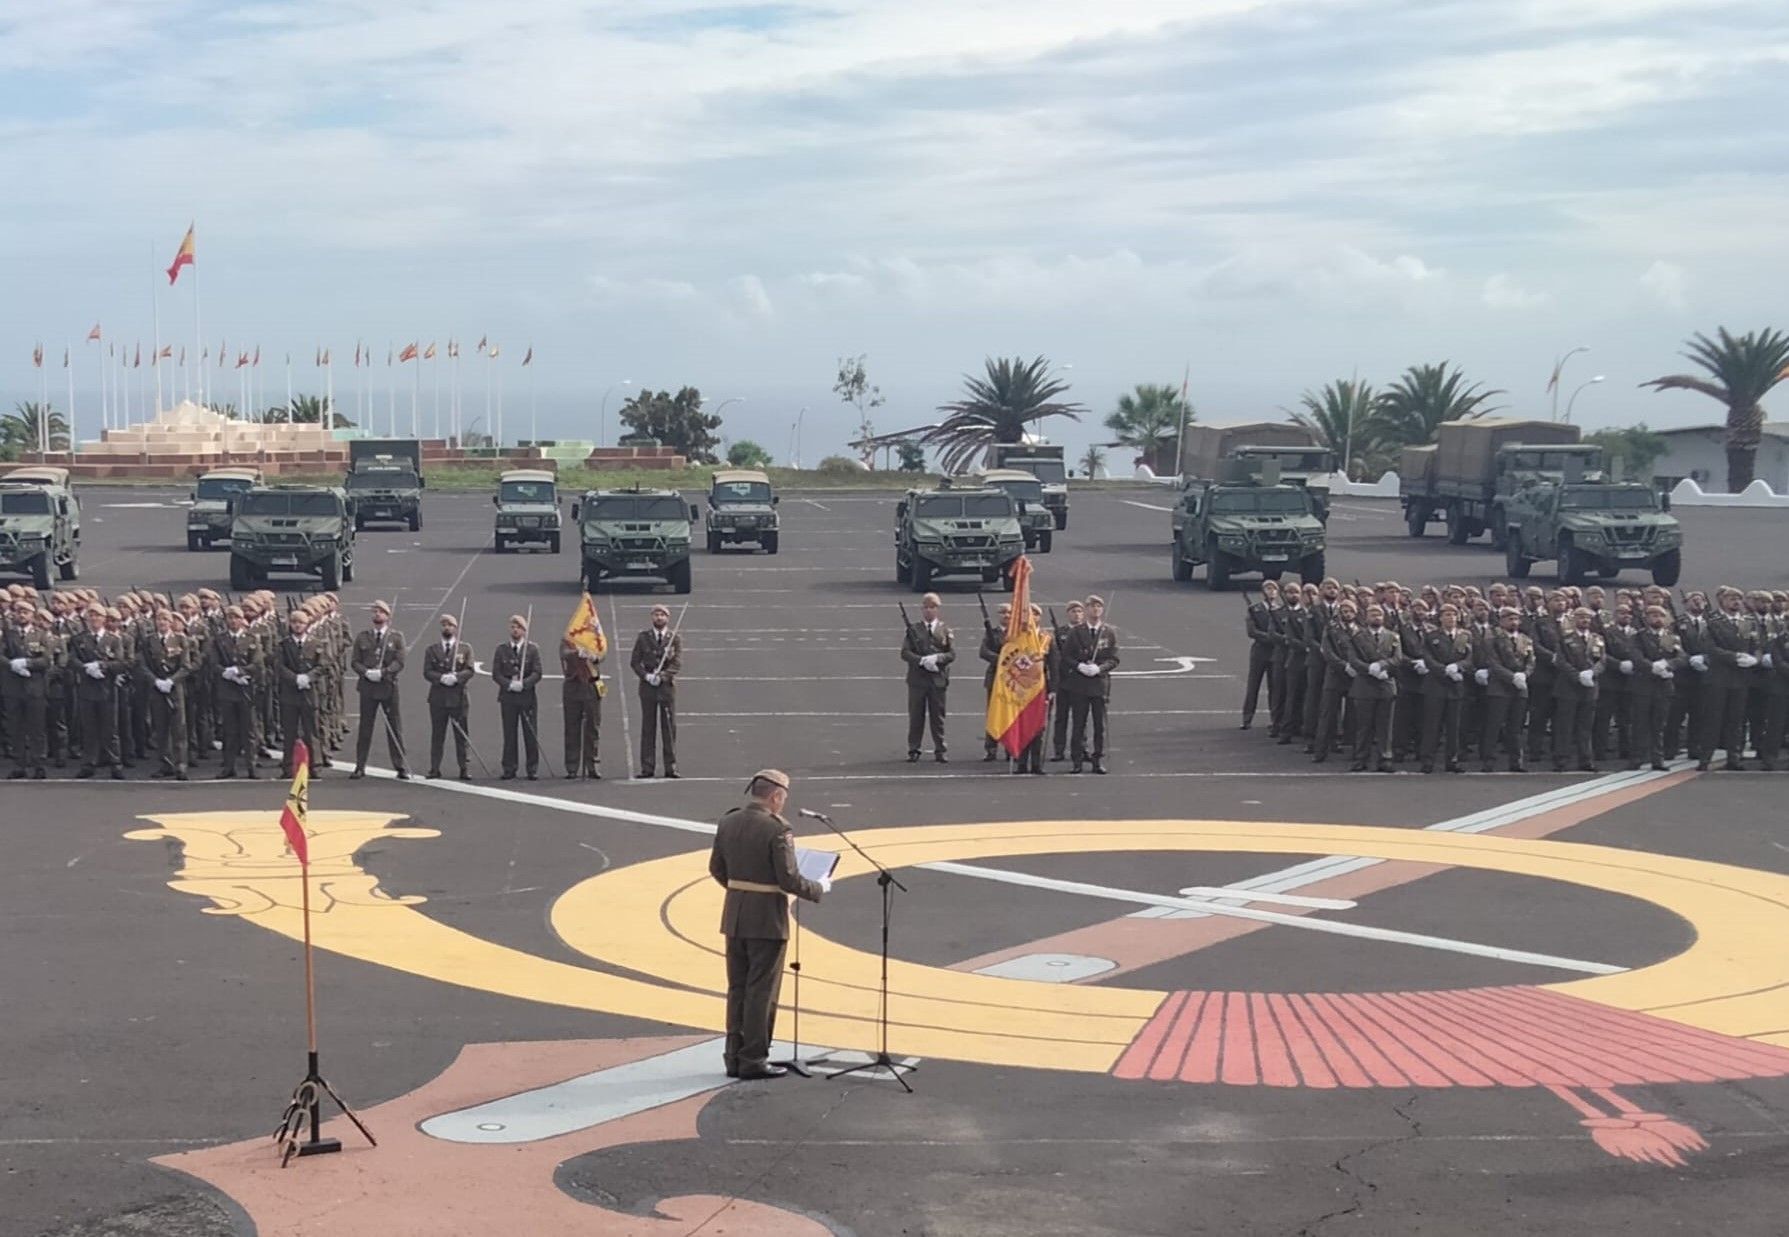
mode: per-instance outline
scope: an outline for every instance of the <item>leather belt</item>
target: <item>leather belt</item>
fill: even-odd
[[[727,886],[729,891],[775,894],[780,894],[784,891],[778,886],[773,884],[735,879],[728,879]]]

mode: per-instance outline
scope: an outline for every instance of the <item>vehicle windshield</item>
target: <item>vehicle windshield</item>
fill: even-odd
[[[719,505],[738,503],[769,504],[771,498],[771,489],[768,483],[751,481],[734,481],[714,484],[710,497],[711,504]]]
[[[410,470],[383,470],[371,472],[358,472],[349,474],[346,485],[347,489],[385,489],[418,488],[418,475]]]
[[[250,516],[331,516],[338,514],[337,501],[334,495],[322,492],[298,493],[265,492],[245,494],[239,501],[236,514]]]
[[[1004,494],[987,494],[983,495],[929,495],[919,499],[915,514],[923,518],[997,518],[1011,516],[1013,512],[1012,500]]]
[[[1066,470],[1064,462],[1059,459],[1029,458],[1007,458],[1002,466],[1021,470],[1031,473],[1042,482],[1054,484],[1066,482]]]
[[[1219,514],[1309,514],[1309,501],[1303,489],[1265,489],[1261,490],[1230,490],[1217,493],[1212,497],[1211,512]]]
[[[1300,452],[1296,451],[1282,451],[1269,456],[1258,457],[1276,459],[1283,472],[1301,472],[1305,473],[1329,471],[1331,467],[1329,453],[1325,451]]]
[[[505,481],[500,483],[499,500],[505,504],[553,504],[556,500],[554,483],[547,481]]]
[[[254,482],[246,478],[206,478],[200,480],[197,487],[196,496],[199,500],[209,500],[224,501],[253,487]]]
[[[51,513],[51,501],[48,493],[38,492],[13,492],[0,495],[0,514],[13,515],[42,515]]]
[[[1611,489],[1595,487],[1565,489],[1560,496],[1561,509],[1590,510],[1648,511],[1657,509],[1656,497],[1651,490],[1639,487]]]
[[[675,496],[627,496],[607,496],[591,500],[583,509],[584,519],[591,520],[687,521],[688,511],[681,499]]]
[[[998,480],[990,483],[996,488],[1003,490],[1016,501],[1034,504],[1041,504],[1043,495],[1042,483],[1037,481]]]

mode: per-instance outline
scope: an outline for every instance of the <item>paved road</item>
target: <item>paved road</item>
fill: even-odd
[[[538,1181],[498,1174],[516,1209],[578,1201],[591,1232],[693,1232],[711,1212],[738,1231],[799,1231],[793,1215],[859,1234],[1086,1234],[1677,1231],[1773,1232],[1787,1104],[1769,1010],[1690,990],[1700,976],[1768,987],[1768,961],[1670,967],[1729,922],[1766,934],[1775,876],[1789,868],[1774,828],[1782,793],[1771,776],[1349,778],[1235,729],[1241,600],[1168,579],[1166,497],[1144,490],[1076,495],[1073,526],[1036,565],[1044,601],[1102,592],[1123,638],[1110,778],[1015,778],[979,761],[977,666],[953,687],[952,764],[906,766],[889,495],[787,495],[782,554],[697,554],[682,694],[681,783],[630,779],[639,705],[624,685],[605,702],[603,782],[452,786],[321,780],[311,803],[345,839],[320,961],[325,1065],[348,1099],[381,1113],[399,1148],[255,1174],[228,1144],[265,1134],[302,1066],[302,1008],[279,878],[206,849],[217,827],[265,831],[279,795],[269,784],[6,785],[0,887],[10,945],[0,956],[14,1066],[0,1086],[5,1232],[246,1232],[243,1207],[265,1233],[356,1233],[397,1196],[409,1219],[368,1231],[497,1232],[378,1173],[421,1163],[444,1193],[482,1170],[448,1139],[412,1132],[421,1118],[557,1080],[547,1065],[500,1058],[435,1108],[402,1109],[469,1045],[570,1042],[670,1105],[598,1124],[627,1134],[555,1144]],[[687,863],[751,770],[774,762],[796,774],[798,800],[868,831],[912,886],[896,908],[895,1053],[922,1057],[912,1098],[884,1082],[822,1081],[688,1093],[676,1046],[704,1040],[705,891]],[[483,496],[430,494],[423,532],[366,532],[350,609],[384,596],[413,642],[466,602],[466,638],[488,650],[510,612],[532,612],[549,645],[578,599],[574,556],[490,554],[490,508]],[[91,491],[83,582],[179,591],[225,582],[226,557],[185,553],[175,493]],[[853,877],[809,915],[817,996],[803,999],[815,1034],[860,1048],[878,924],[874,884]],[[1490,549],[1407,539],[1391,504],[1341,499],[1331,525],[1330,569],[1346,579],[1485,580],[1500,564]],[[1691,511],[1685,584],[1784,583],[1775,513]],[[280,1211],[278,1183],[308,1180],[358,1204],[304,1220]],[[622,649],[645,619],[649,590],[627,587],[600,596],[604,623]],[[1412,996],[1403,1007],[1354,1005],[1357,994],[1491,991],[1475,1019]],[[488,682],[475,695],[473,737],[494,767],[498,711]],[[947,618],[970,637],[979,619],[970,586],[946,587]],[[1719,1016],[1630,1024],[1598,1020],[1692,1003]],[[426,713],[414,670],[405,680],[411,745],[426,743]],[[765,1215],[662,1203],[698,1197],[777,1209]],[[542,726],[557,770],[558,703],[547,691]],[[1475,1021],[1524,1046],[1501,1051],[1469,1040]],[[1542,985],[1558,1007],[1506,1006]],[[1623,854],[1661,868],[1628,879]],[[1585,1044],[1624,1044],[1620,1063]]]

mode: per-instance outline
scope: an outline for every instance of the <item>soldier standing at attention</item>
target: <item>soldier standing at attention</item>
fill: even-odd
[[[143,665],[151,689],[150,720],[153,740],[160,763],[156,776],[187,780],[187,726],[185,712],[185,687],[190,675],[192,650],[187,637],[175,630],[176,616],[172,610],[163,609],[156,612],[154,633],[142,645]]]
[[[1663,726],[1676,678],[1689,667],[1679,636],[1671,629],[1669,612],[1662,605],[1648,605],[1644,614],[1645,625],[1635,636],[1634,647],[1640,664],[1630,687],[1632,706],[1632,749],[1628,768],[1632,771],[1648,763],[1654,770],[1664,771],[1668,768],[1661,750]]]
[[[582,776],[591,780],[601,780],[598,749],[602,692],[598,667],[603,654],[579,649],[568,636],[562,639],[559,650],[563,679],[562,691],[565,765],[564,779],[571,780]]]
[[[1560,673],[1556,661],[1562,638],[1570,624],[1566,616],[1568,601],[1562,592],[1555,590],[1545,596],[1545,612],[1535,620],[1532,634],[1536,647],[1536,666],[1529,695],[1528,762],[1538,765],[1548,749],[1548,733],[1555,709],[1555,686]]]
[[[75,680],[80,733],[84,744],[84,760],[77,776],[84,778],[92,777],[98,768],[107,767],[113,780],[123,780],[117,734],[117,679],[129,670],[122,638],[106,629],[105,609],[95,604],[89,606],[84,617],[85,629],[71,640],[70,670]]]
[[[1592,630],[1593,614],[1587,607],[1577,607],[1571,615],[1572,627],[1562,633],[1554,660],[1557,671],[1554,686],[1554,763],[1556,771],[1566,772],[1568,752],[1576,751],[1580,771],[1597,772],[1591,745],[1591,727],[1596,703],[1598,679],[1604,666],[1605,650],[1603,639]]]
[[[1599,688],[1598,705],[1593,722],[1593,758],[1600,761],[1610,756],[1611,726],[1615,737],[1614,754],[1626,762],[1632,758],[1632,694],[1644,672],[1637,646],[1638,633],[1630,603],[1618,596],[1614,606],[1614,620],[1602,631],[1605,641],[1605,671]]]
[[[984,632],[978,656],[987,664],[984,673],[984,705],[990,702],[1005,631],[1012,610],[1011,603],[1001,603],[998,612],[998,623],[984,623]],[[999,746],[994,737],[984,734],[984,762],[995,762],[999,757]]]
[[[430,644],[424,656],[423,677],[430,684],[428,698],[431,721],[430,759],[427,778],[439,778],[446,737],[449,727],[453,729],[460,781],[468,781],[467,684],[476,672],[472,649],[460,640],[457,619],[449,613],[440,617],[441,640]]]
[[[1346,671],[1350,679],[1349,696],[1354,708],[1353,729],[1354,744],[1351,771],[1391,772],[1390,736],[1393,706],[1398,692],[1396,674],[1400,659],[1400,640],[1384,627],[1383,607],[1373,603],[1367,607],[1367,624],[1354,629],[1346,643]]]
[[[1320,606],[1318,611],[1326,615],[1321,625],[1320,659],[1325,669],[1317,725],[1312,738],[1313,763],[1325,763],[1335,745],[1338,724],[1351,676],[1347,670],[1356,624],[1357,606],[1353,598],[1343,598],[1332,606]],[[1326,594],[1330,582],[1325,581]]]
[[[47,633],[37,628],[34,605],[22,594],[12,607],[13,622],[6,628],[0,646],[7,664],[0,696],[5,702],[7,734],[11,744],[14,767],[10,779],[46,779],[45,723],[49,673],[54,659]]]
[[[406,649],[402,634],[390,628],[391,608],[388,602],[377,600],[371,604],[372,628],[358,634],[353,641],[351,667],[359,676],[359,719],[355,767],[350,779],[363,778],[377,714],[383,709],[390,756],[400,780],[408,780],[407,756],[403,746],[400,702],[396,679],[404,668]]]
[[[1502,738],[1510,772],[1524,772],[1525,711],[1535,660],[1534,642],[1521,629],[1523,614],[1515,608],[1506,608],[1500,614],[1501,626],[1479,645],[1486,662],[1473,673],[1476,680],[1482,676],[1485,698],[1485,714],[1479,752],[1483,772],[1492,772],[1498,740]]]
[[[526,746],[527,780],[537,780],[539,756],[536,686],[543,674],[538,646],[527,639],[528,625],[523,615],[512,615],[509,621],[510,639],[494,651],[491,674],[498,688],[503,742],[501,780],[515,780],[518,767],[518,730]]]
[[[662,752],[665,776],[674,780],[679,777],[676,766],[676,680],[681,668],[681,636],[670,630],[670,613],[667,606],[655,603],[651,612],[651,625],[637,634],[629,664],[637,677],[642,716],[640,748],[640,776],[647,779],[655,776],[657,748]]]
[[[1782,751],[1786,728],[1789,728],[1789,626],[1779,620],[1764,645],[1764,650],[1760,657],[1762,670],[1765,675],[1766,711],[1759,747],[1759,768],[1775,772]]]
[[[1068,622],[1057,627],[1054,632],[1052,654],[1055,664],[1055,674],[1051,691],[1051,703],[1053,712],[1051,742],[1051,762],[1065,761],[1069,729],[1069,710],[1061,689],[1064,673],[1069,669],[1062,664],[1061,658],[1070,632],[1082,624],[1085,608],[1080,600],[1072,600],[1065,607]]]
[[[303,740],[310,757],[310,776],[320,777],[320,770],[329,767],[328,757],[320,750],[318,729],[319,713],[318,694],[321,690],[326,654],[320,642],[310,637],[308,613],[296,609],[288,618],[286,637],[278,645],[276,667],[284,749],[282,776],[290,780],[294,772],[294,756],[297,743]]]
[[[1288,745],[1301,733],[1304,714],[1304,698],[1306,683],[1306,630],[1307,612],[1303,602],[1303,590],[1297,586],[1290,586],[1282,591],[1286,605],[1282,616],[1285,634],[1282,706],[1278,724],[1277,744]]]
[[[798,872],[792,831],[784,815],[791,781],[781,770],[767,769],[755,773],[747,787],[748,802],[721,817],[712,847],[709,868],[712,878],[726,890],[720,928],[726,940],[727,1003],[724,1065],[729,1078],[762,1079],[781,1077],[785,1070],[768,1062],[788,934],[789,904],[794,896],[816,902],[831,889],[831,880],[810,881]]]
[[[249,630],[244,610],[234,605],[224,610],[225,630],[211,642],[211,663],[215,676],[213,698],[219,711],[218,727],[223,745],[223,767],[218,776],[220,780],[234,778],[239,760],[244,766],[243,777],[256,780],[255,715],[256,692],[265,673],[259,639]]]
[[[936,763],[947,763],[945,736],[946,698],[949,682],[949,667],[954,658],[954,645],[950,630],[941,620],[941,600],[936,593],[926,593],[921,601],[922,621],[907,626],[900,655],[907,666],[906,679],[908,694],[908,763],[918,763],[923,732],[929,721]]]
[[[1096,775],[1108,773],[1103,763],[1106,747],[1111,672],[1120,664],[1115,631],[1103,623],[1105,603],[1098,595],[1090,595],[1084,604],[1088,623],[1071,633],[1063,660],[1067,674],[1062,690],[1072,703],[1072,773],[1080,773],[1089,754],[1086,742],[1086,726],[1091,717],[1093,733],[1091,768]]]
[[[1717,590],[1717,612],[1708,620],[1706,658],[1714,688],[1703,718],[1698,770],[1708,771],[1716,746],[1726,749],[1725,770],[1743,771],[1743,750],[1750,671],[1758,665],[1758,636],[1751,616],[1743,612],[1741,591],[1727,585]]]
[[[1444,603],[1439,614],[1439,626],[1424,633],[1421,656],[1427,669],[1419,686],[1422,698],[1421,751],[1423,774],[1435,772],[1438,744],[1443,764],[1448,772],[1463,772],[1461,738],[1462,711],[1466,693],[1466,683],[1475,671],[1472,637],[1459,625],[1456,607]]]
[[[1277,599],[1278,585],[1269,580],[1263,584],[1261,597],[1245,604],[1245,633],[1250,641],[1250,646],[1241,729],[1251,729],[1263,682],[1267,685],[1271,713],[1274,690],[1272,668],[1277,641],[1272,628],[1271,603]]]

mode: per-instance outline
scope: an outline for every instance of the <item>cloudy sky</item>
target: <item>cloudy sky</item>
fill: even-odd
[[[1454,359],[1519,412],[1542,411],[1552,358],[1580,343],[1566,385],[1605,375],[1578,403],[1581,422],[1693,424],[1719,415],[1707,400],[1637,391],[1639,380],[1680,369],[1677,347],[1694,330],[1788,326],[1789,5],[1776,0],[653,0],[383,0],[0,0],[0,271],[0,399],[35,397],[32,344],[46,342],[52,391],[62,391],[62,345],[75,340],[78,417],[91,434],[95,348],[78,342],[97,319],[116,340],[150,336],[152,285],[195,219],[206,337],[297,357],[300,390],[321,385],[307,363],[319,342],[334,348],[338,397],[352,409],[350,356],[358,338],[384,353],[392,342],[462,339],[467,406],[482,412],[485,371],[470,355],[480,334],[502,342],[508,436],[525,430],[529,375],[513,367],[531,344],[541,433],[595,438],[597,403],[610,384],[695,385],[727,407],[727,431],[785,455],[801,407],[807,462],[842,444],[852,423],[829,390],[839,356],[867,352],[887,429],[922,422],[988,354],[1044,354],[1061,363],[1094,417],[1060,436],[1080,446],[1122,389],[1185,374],[1204,419],[1268,415],[1310,386],[1355,372],[1382,383],[1413,362]],[[191,345],[193,300],[188,277],[160,298],[163,337]]]

